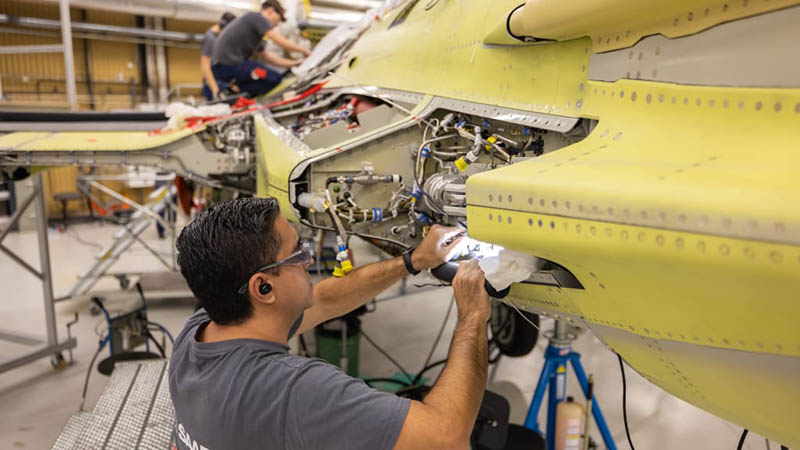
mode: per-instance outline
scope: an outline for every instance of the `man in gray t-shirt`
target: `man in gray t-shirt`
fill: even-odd
[[[250,60],[255,53],[262,53],[267,63],[278,67],[287,68],[299,64],[301,61],[280,57],[265,50],[264,39],[268,37],[288,52],[299,52],[306,56],[310,54],[308,50],[286,39],[275,28],[280,22],[285,20],[283,8],[277,0],[268,0],[263,3],[260,12],[249,12],[239,17],[230,24],[217,39],[213,46],[212,58],[213,64],[212,69],[215,77],[224,81],[234,81],[242,92],[255,96],[266,93],[281,81],[283,74],[260,63]]]
[[[181,272],[203,308],[191,316],[176,340],[170,366],[169,385],[176,416],[175,434],[178,450],[263,449],[365,449],[466,448],[483,395],[487,372],[487,324],[490,308],[482,274],[476,262],[461,263],[453,284],[459,314],[447,363],[438,381],[422,401],[414,401],[379,392],[324,361],[289,355],[287,341],[291,336],[357,308],[409,273],[441,265],[459,241],[445,242],[459,230],[433,226],[418,247],[397,258],[360,267],[344,277],[332,277],[312,286],[307,270],[313,260],[313,252],[281,214],[274,198],[246,198],[223,203],[198,215],[180,234],[177,243]]]
[[[201,44],[201,72],[203,76],[203,86],[202,91],[207,100],[211,100],[218,95],[219,91],[224,88],[224,84],[221,88],[214,76],[211,68],[212,64],[211,61],[214,43],[218,36],[227,25],[237,17],[229,12],[225,12],[220,18],[219,22],[208,29],[204,35]]]

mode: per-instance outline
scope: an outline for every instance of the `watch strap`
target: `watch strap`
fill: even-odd
[[[405,266],[408,273],[412,275],[417,275],[421,271],[414,268],[411,260],[411,254],[416,248],[412,248],[403,253],[402,258]]]

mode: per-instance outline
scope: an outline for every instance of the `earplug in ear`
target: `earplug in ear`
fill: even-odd
[[[259,287],[259,293],[263,295],[265,295],[269,293],[272,289],[272,287],[270,283],[261,283]]]

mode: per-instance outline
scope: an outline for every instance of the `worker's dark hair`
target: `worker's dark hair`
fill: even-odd
[[[222,203],[197,215],[195,219],[184,228],[177,239],[178,263],[182,274],[201,306],[205,308],[211,320],[220,325],[241,324],[252,316],[253,308],[248,293],[239,294],[238,290],[260,267],[274,262],[280,247],[280,238],[273,227],[280,210],[275,198],[245,198]]]
[[[233,21],[236,17],[235,15],[229,12],[225,12],[220,18],[218,24],[220,28],[220,29],[224,29],[229,23]]]
[[[270,8],[274,8],[276,12],[280,15],[282,21],[285,21],[285,10],[278,0],[267,0],[262,3],[261,8],[263,10]]]

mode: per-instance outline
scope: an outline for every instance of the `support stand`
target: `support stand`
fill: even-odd
[[[547,425],[546,436],[547,450],[555,450],[556,410],[558,403],[565,399],[566,386],[567,364],[571,364],[585,397],[588,390],[588,380],[580,361],[580,354],[573,351],[571,345],[577,336],[569,330],[569,324],[556,320],[555,329],[544,334],[550,341],[545,352],[545,361],[525,422],[525,426],[541,434],[537,419],[538,413],[543,401],[545,389],[549,387],[547,410]],[[591,408],[593,416],[607,449],[616,450],[615,444],[605,421],[599,405],[596,399],[592,403]]]
[[[0,361],[0,374],[50,355],[53,368],[62,368],[67,364],[61,351],[70,350],[76,346],[76,339],[70,336],[65,340],[58,342],[56,318],[54,303],[47,231],[47,217],[45,211],[41,173],[33,176],[33,191],[29,197],[24,200],[12,217],[7,228],[0,232],[0,250],[22,267],[39,279],[42,283],[47,336],[45,340],[15,332],[0,330],[0,340],[8,341],[33,347],[32,349],[16,357]],[[35,210],[40,263],[40,271],[34,268],[23,259],[2,245],[2,241],[15,226],[31,203],[35,203]]]

